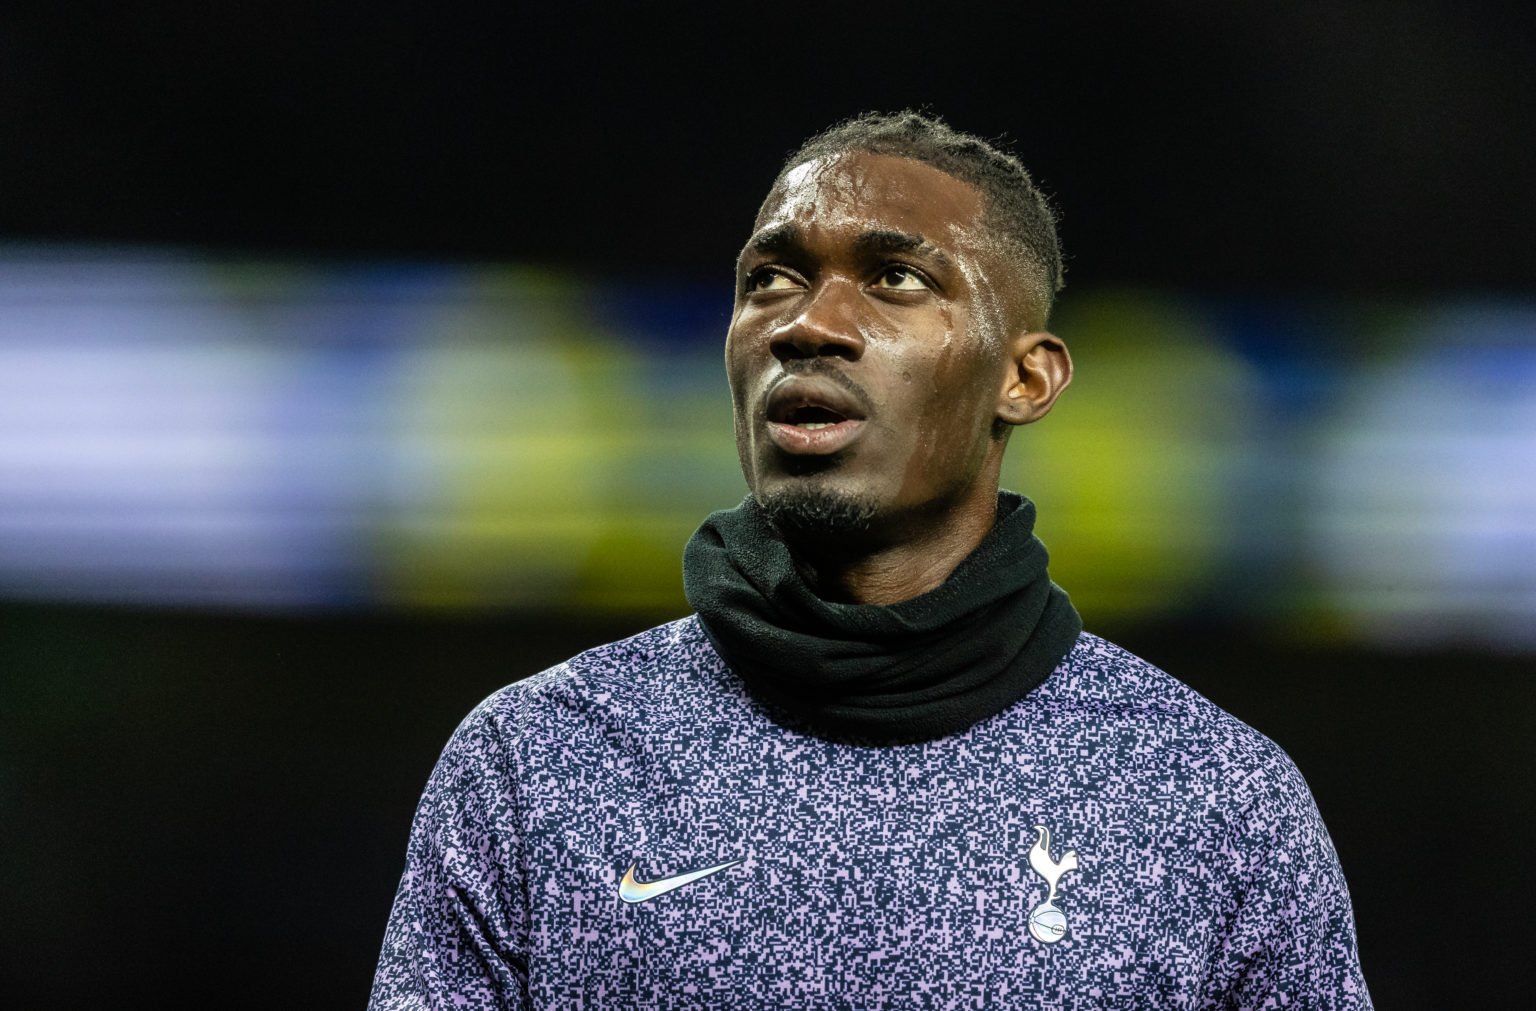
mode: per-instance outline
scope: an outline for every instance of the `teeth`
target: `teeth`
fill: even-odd
[[[827,427],[831,427],[832,423],[826,422],[806,422],[797,425],[807,430],[819,430]]]

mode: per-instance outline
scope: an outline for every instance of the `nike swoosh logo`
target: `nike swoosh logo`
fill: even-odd
[[[744,862],[740,859],[710,867],[649,882],[640,882],[635,877],[636,864],[632,863],[625,873],[619,884],[619,896],[624,902],[632,904],[646,901],[703,878]]]

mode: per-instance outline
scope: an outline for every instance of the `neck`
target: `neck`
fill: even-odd
[[[942,585],[965,558],[975,550],[996,522],[996,487],[985,495],[975,495],[955,506],[904,524],[882,536],[859,538],[786,538],[800,575],[818,596],[829,601],[860,604],[889,605],[915,598]]]

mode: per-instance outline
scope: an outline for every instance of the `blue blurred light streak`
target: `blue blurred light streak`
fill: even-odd
[[[683,541],[707,512],[741,497],[720,350],[730,299],[712,288],[597,285],[547,271],[499,266],[282,264],[112,251],[0,250],[0,592],[12,598],[255,608],[516,607],[682,611],[678,564]],[[1197,613],[1283,625],[1304,636],[1536,646],[1536,306],[1463,300],[1425,305],[1223,300],[1162,292],[1075,292],[1056,320],[1078,359],[1079,379],[1045,423],[1014,434],[1004,482],[1038,499],[1054,571],[1092,618],[1164,618]]]

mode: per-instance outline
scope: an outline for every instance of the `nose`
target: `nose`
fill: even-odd
[[[857,313],[857,294],[844,291],[845,285],[831,281],[814,290],[800,312],[770,333],[770,350],[781,363],[792,358],[838,357],[855,362],[862,356],[865,344]]]

